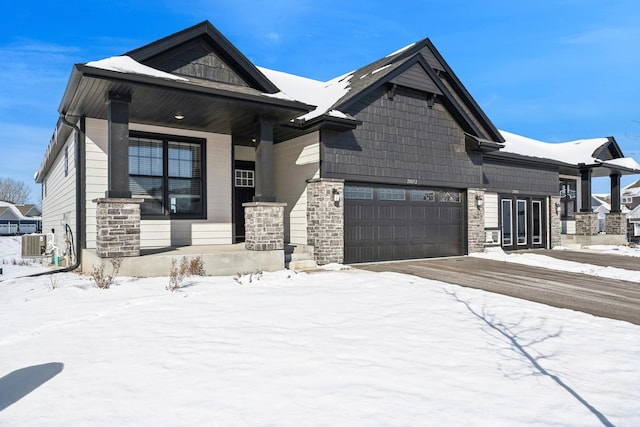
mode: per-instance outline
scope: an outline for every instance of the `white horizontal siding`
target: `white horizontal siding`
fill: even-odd
[[[494,193],[485,193],[484,199],[485,213],[485,228],[498,228],[499,224],[499,213],[498,194]]]
[[[231,137],[227,135],[131,123],[130,130],[153,133],[200,138],[206,139],[205,150],[207,205],[207,218],[203,220],[141,220],[141,248],[156,248],[177,245],[203,245],[232,243],[232,226],[231,215],[232,211],[231,162]],[[93,200],[104,196],[108,184],[107,177],[107,154],[108,150],[107,131],[107,120],[87,119],[86,166],[87,248],[95,248],[96,232],[96,206]]]
[[[247,146],[235,146],[234,151],[234,156],[235,160],[246,161],[255,161],[255,148]]]
[[[42,218],[43,232],[48,233],[55,230],[55,244],[62,250],[66,250],[65,235],[65,225],[69,225],[73,233],[76,231],[76,212],[75,208],[76,190],[75,143],[75,132],[72,132],[57,156],[52,166],[45,177],[46,195],[43,195],[42,204]],[[68,156],[68,173],[65,177],[65,151]],[[74,239],[80,238],[75,235]]]
[[[274,145],[274,157],[275,169],[274,188],[276,199],[281,202],[286,202],[285,215],[285,241],[300,244],[307,244],[307,203],[306,180],[319,177],[319,133],[315,132]]]

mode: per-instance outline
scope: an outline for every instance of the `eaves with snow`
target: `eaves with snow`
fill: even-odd
[[[583,139],[560,143],[551,143],[537,140],[501,130],[500,134],[505,140],[500,152],[514,154],[534,159],[549,160],[575,167],[585,166],[594,167],[602,166],[631,173],[640,173],[640,164],[631,158],[619,158],[604,160],[597,156],[611,143],[611,138],[601,138]],[[316,108],[296,118],[300,121],[305,122],[324,116],[350,120],[356,120],[352,116],[333,108],[351,90],[355,72],[350,72],[327,81],[320,81],[262,67],[255,67],[281,91],[276,93],[262,93],[263,96],[285,100],[301,102]],[[147,76],[155,78],[188,83],[189,79],[144,65],[125,55],[86,63],[86,66],[106,70]],[[396,64],[392,62],[357,77],[361,79],[376,74],[390,71]],[[415,42],[385,57],[390,58],[414,46]]]
[[[557,161],[575,167],[583,166],[592,167],[602,166],[640,174],[640,165],[632,158],[620,158],[604,160],[597,156],[613,141],[609,138],[601,138],[583,139],[560,143],[550,143],[537,140],[500,130],[500,132],[504,139],[504,146],[500,151],[506,153],[510,153],[532,158]]]

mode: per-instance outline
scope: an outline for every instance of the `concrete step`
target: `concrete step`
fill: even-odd
[[[288,268],[289,270],[300,271],[305,271],[318,269],[318,266],[314,260],[297,260],[293,261],[288,262]]]
[[[317,269],[318,267],[314,260],[314,250],[313,246],[305,245],[285,245],[285,266],[291,270],[301,271]]]

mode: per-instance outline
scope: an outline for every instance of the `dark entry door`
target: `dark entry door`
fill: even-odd
[[[545,247],[546,237],[546,231],[545,198],[506,196],[500,196],[502,239],[502,247],[507,250],[512,250],[532,248],[540,248]]]
[[[245,241],[245,221],[243,203],[251,202],[255,194],[255,163],[246,161],[236,161],[234,167],[234,192],[235,232],[235,242],[241,242]]]
[[[344,191],[345,215],[344,224],[345,262],[350,263],[462,255],[465,250],[463,243],[463,218],[462,214],[463,194],[458,190],[403,187],[389,187],[347,184]]]

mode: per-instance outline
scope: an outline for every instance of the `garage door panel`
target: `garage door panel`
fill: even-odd
[[[345,262],[363,262],[457,255],[463,254],[462,238],[463,234],[462,220],[463,214],[460,192],[455,190],[421,189],[406,187],[378,187],[354,184],[346,184],[345,189]]]

